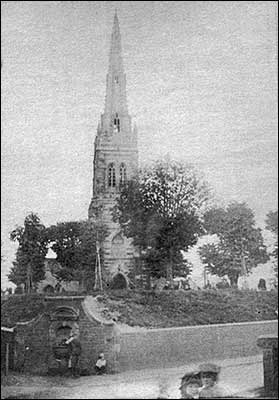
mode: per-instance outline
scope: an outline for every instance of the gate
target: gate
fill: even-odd
[[[1,372],[3,372],[7,375],[9,370],[14,368],[14,352],[15,336],[14,329],[12,328],[1,327]]]

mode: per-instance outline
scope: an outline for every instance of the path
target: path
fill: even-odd
[[[96,376],[88,376],[77,379],[63,378],[64,385],[54,386],[51,380],[47,383],[47,378],[42,378],[42,385],[26,386],[14,386],[2,387],[1,394],[2,399],[8,396],[22,393],[29,394],[27,398],[46,399],[54,398],[59,399],[145,399],[157,398],[160,390],[168,393],[169,397],[173,399],[181,397],[178,389],[180,381],[180,377],[187,371],[197,368],[198,364],[190,364],[184,367],[160,369],[152,369],[136,371],[129,371],[114,375]],[[215,360],[211,360],[219,363],[222,367],[222,372],[220,378],[222,384],[229,388],[235,393],[244,393],[257,388],[263,386],[263,375],[262,356],[255,356],[245,358],[225,360],[221,361]],[[246,393],[245,397],[249,397]]]

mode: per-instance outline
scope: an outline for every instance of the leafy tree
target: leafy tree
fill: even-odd
[[[5,257],[3,254],[2,249],[3,244],[1,240],[1,262],[4,262],[6,258]]]
[[[185,251],[197,242],[198,237],[202,232],[202,216],[211,195],[208,187],[192,166],[176,162],[164,161],[158,161],[150,167],[141,170],[137,178],[132,179],[123,186],[114,211],[114,219],[119,221],[126,236],[132,238],[134,245],[139,248],[140,256],[151,276],[164,277],[171,281],[174,274],[180,274],[182,269],[187,270],[187,263],[183,259],[181,251]]]
[[[260,263],[265,263],[269,258],[263,240],[261,229],[255,227],[254,215],[251,209],[244,203],[239,203],[235,202],[228,205],[227,209],[219,208],[213,208],[206,213],[204,219],[204,225],[208,234],[216,234],[220,241],[216,244],[207,244],[200,247],[199,252],[202,262],[205,264],[207,271],[214,275],[221,277],[227,276],[232,287],[237,287],[238,279],[241,274],[247,274]]]
[[[266,223],[266,229],[270,230],[271,232],[275,234],[278,239],[278,210],[276,211],[271,211],[267,214]]]
[[[271,254],[275,259],[275,266],[274,270],[275,270],[276,277],[278,280],[278,210],[276,211],[270,211],[267,215],[266,222],[266,229],[273,233],[276,239],[275,246],[274,244],[274,249]]]
[[[12,241],[18,242],[18,248],[16,254],[16,261],[14,262],[8,277],[9,280],[17,285],[24,283],[27,293],[29,293],[36,288],[36,284],[45,277],[44,261],[47,253],[47,240],[45,234],[45,227],[41,222],[37,214],[31,213],[25,218],[23,227],[18,227],[11,232],[10,237]]]
[[[97,239],[101,242],[105,237],[107,233],[105,226],[89,221],[72,221],[68,222],[64,222],[53,225],[47,228],[47,234],[48,240],[51,245],[51,249],[57,254],[57,260],[62,267],[52,272],[61,281],[66,281],[77,280],[87,289],[93,287],[95,266],[96,262],[96,245]]]
[[[278,211],[273,211],[275,212],[270,211],[267,215],[266,222],[266,229],[273,233],[276,239],[275,248],[272,254],[276,259],[278,264]]]

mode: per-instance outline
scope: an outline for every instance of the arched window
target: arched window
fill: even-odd
[[[115,168],[114,164],[110,164],[108,168],[108,186],[111,187],[115,187],[116,185],[116,177]]]
[[[118,116],[118,113],[116,113],[114,119],[113,126],[114,132],[120,132],[120,120]]]
[[[124,163],[123,162],[120,166],[120,185],[121,185],[125,184],[127,180],[126,167]]]

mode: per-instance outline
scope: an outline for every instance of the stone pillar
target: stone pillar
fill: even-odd
[[[263,349],[263,356],[264,378],[264,384],[265,396],[271,396],[277,398],[278,394],[278,336],[272,335],[266,335],[264,336],[260,336],[257,341],[258,346]]]

